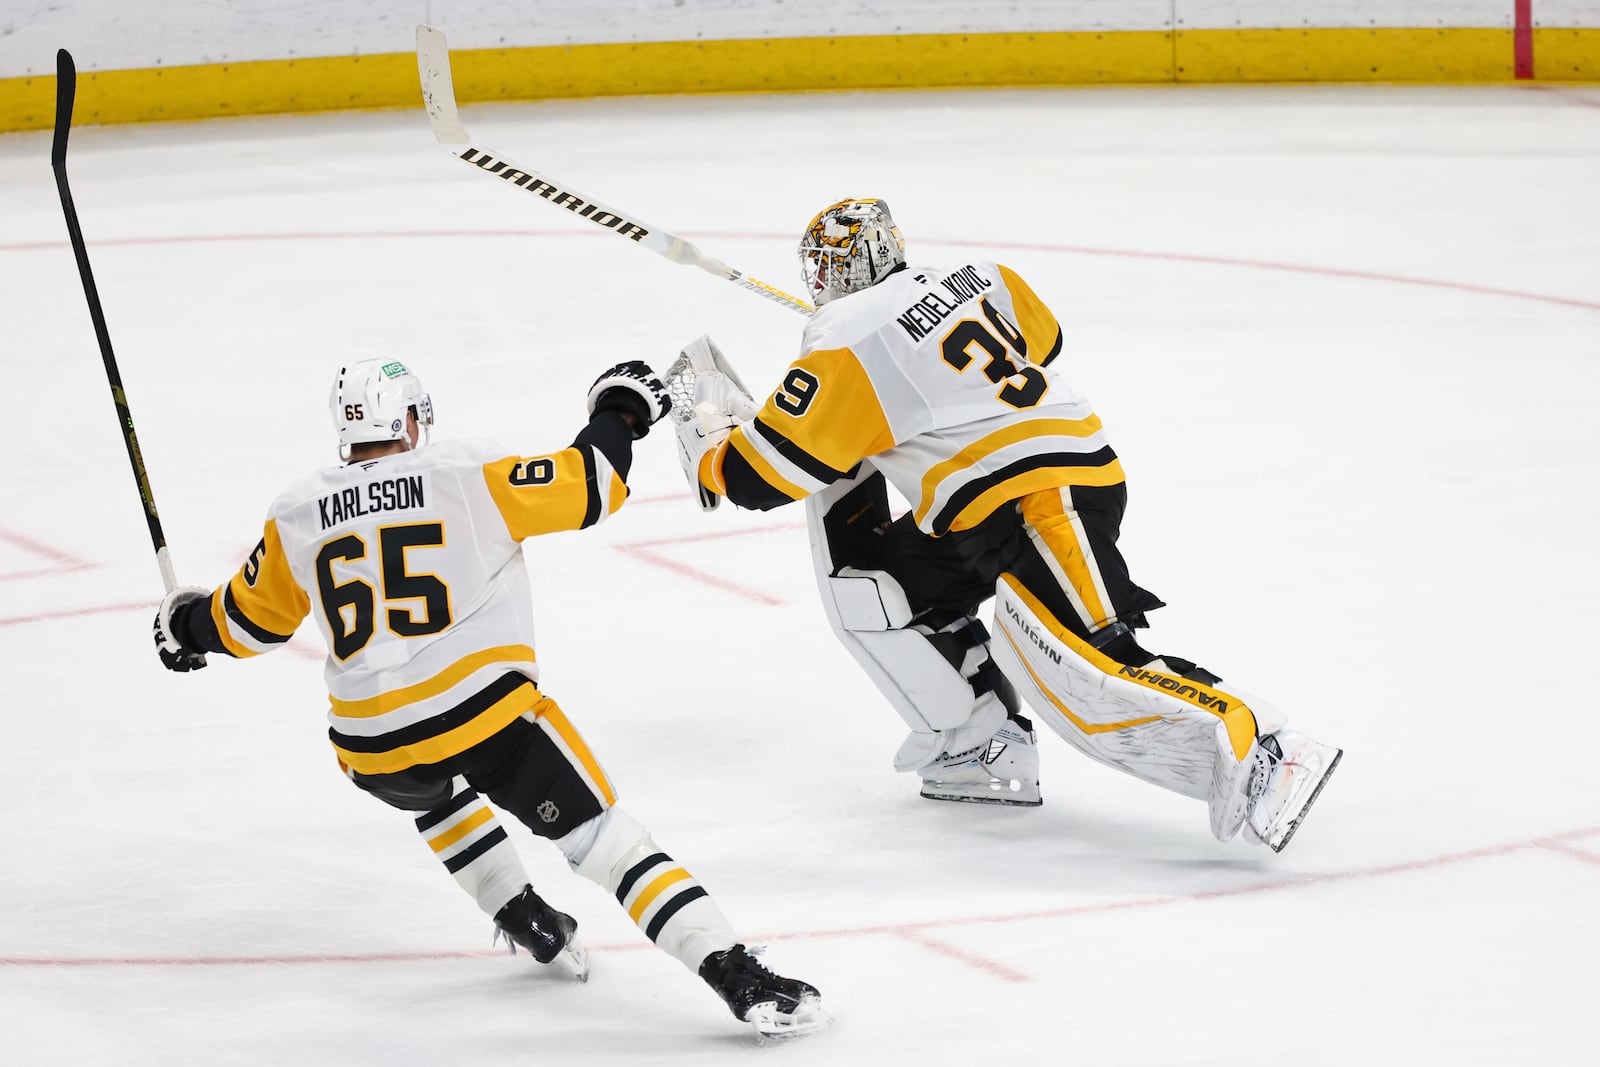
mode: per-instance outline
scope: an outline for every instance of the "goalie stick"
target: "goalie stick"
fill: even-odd
[[[453,88],[448,46],[444,34],[431,26],[419,25],[416,31],[417,59],[424,103],[435,138],[457,157],[485,174],[496,177],[586,219],[676,263],[697,267],[754,293],[808,316],[815,309],[803,300],[744,273],[703,252],[690,241],[580,194],[568,186],[472,142],[461,120]]]
[[[65,220],[104,365],[125,446],[140,496],[161,576],[167,593],[175,590],[177,583],[148,475],[137,440],[133,419],[124,391],[68,181],[66,162],[68,138],[75,101],[76,69],[71,54],[62,48],[57,55],[57,98],[51,159]]]

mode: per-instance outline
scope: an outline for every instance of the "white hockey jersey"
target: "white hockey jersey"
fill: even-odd
[[[481,441],[453,441],[318,472],[292,485],[270,507],[262,540],[240,572],[211,595],[210,614],[228,653],[248,657],[283,645],[309,613],[314,617],[330,651],[326,664],[331,739],[343,764],[363,774],[385,774],[451,757],[482,741],[539,703],[532,606],[520,543],[527,536],[593,526],[620,508],[628,489],[597,447],[573,447],[545,456],[521,457]]]
[[[1037,491],[1067,485],[1111,486],[1123,481],[1122,469],[1089,405],[1050,366],[1062,348],[1062,331],[1055,317],[1016,273],[991,261],[973,261],[950,270],[908,267],[866,290],[833,301],[818,311],[804,331],[801,355],[752,422],[736,429],[725,443],[702,458],[701,483],[746,507],[768,508],[819,491],[868,457],[912,504],[918,528],[935,536],[976,526],[1003,504]]]

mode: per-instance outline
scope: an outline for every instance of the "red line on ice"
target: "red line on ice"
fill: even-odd
[[[1031,251],[1076,255],[1192,263],[1343,278],[1442,289],[1600,311],[1600,302],[1456,281],[1423,278],[1372,271],[1265,260],[1170,252],[1104,248],[1046,243],[947,240],[925,235],[919,239],[933,245]],[[370,232],[341,231],[267,234],[232,234],[115,238],[95,241],[97,247],[264,241],[410,239],[422,238],[561,239],[598,239],[606,236],[597,231],[503,230],[376,231]],[[744,232],[686,232],[682,235],[693,239],[793,241],[793,236]],[[0,252],[68,248],[67,242],[59,241],[0,243]]]
[[[157,598],[150,601],[110,604],[22,616],[0,617],[0,627],[33,623],[44,621],[77,618],[75,617],[127,611],[147,610],[153,613],[160,604]]]
[[[1600,825],[1567,832],[1409,861],[1347,871],[1292,876],[1255,884],[1194,893],[1158,896],[995,915],[971,915],[879,925],[763,934],[750,937],[755,942],[890,935],[917,941],[928,930],[1066,918],[1128,910],[1144,910],[1374,878],[1445,867],[1532,850],[1600,835]],[[405,953],[269,955],[213,957],[0,957],[0,966],[195,966],[330,963],[361,963],[427,960],[459,960],[504,955],[500,952],[484,950]],[[591,951],[634,951],[652,948],[648,942],[634,941],[626,943],[588,946]]]
[[[965,950],[916,930],[896,931],[896,936],[963,963],[1005,981],[1016,982],[1032,981],[1031,977],[999,962]]]
[[[94,565],[91,561],[82,559],[16,531],[0,528],[0,541],[5,541],[32,554],[40,556],[60,565],[60,569],[71,570],[84,569]]]
[[[724,530],[617,544],[613,548],[633,558],[686,578],[698,584],[713,587],[754,602],[774,606],[782,605],[784,601],[768,593],[660,554],[652,550],[658,546],[684,544],[746,536],[781,530],[805,528],[805,523],[785,523],[752,528]]]

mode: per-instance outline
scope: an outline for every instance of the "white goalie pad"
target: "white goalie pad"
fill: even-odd
[[[1135,669],[1111,660],[1036,611],[1005,576],[996,590],[993,656],[1027,701],[1053,730],[1086,755],[1152,783],[1207,802],[1212,808],[1214,834],[1224,841],[1238,831],[1246,811],[1234,801],[1244,795],[1249,773],[1257,765],[1256,720],[1250,707],[1235,694],[1147,667]]]
[[[715,510],[722,498],[701,484],[698,471],[702,458],[726,439],[736,425],[752,420],[759,409],[730,362],[707,334],[698,338],[682,349],[663,377],[672,402],[672,412],[678,445],[680,466],[703,511]]]
[[[983,746],[1006,719],[1006,708],[992,693],[977,698],[967,677],[987,656],[982,646],[969,650],[961,671],[954,667],[921,630],[910,628],[914,612],[901,585],[885,571],[836,565],[828,536],[830,511],[844,499],[880,475],[865,462],[855,478],[844,479],[807,498],[806,506],[816,578],[824,608],[835,634],[913,732],[894,760],[897,770],[920,770],[944,755]],[[849,507],[870,522],[887,517],[886,496],[878,504],[883,514],[870,517],[870,511],[857,511],[856,496]]]

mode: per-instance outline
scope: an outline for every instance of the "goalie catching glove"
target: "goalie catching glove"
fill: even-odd
[[[759,409],[730,363],[708,336],[702,336],[685,347],[666,373],[667,388],[672,398],[680,464],[690,486],[695,492],[702,511],[714,510],[722,497],[701,483],[698,470],[703,457],[726,440],[735,426],[753,419]]]
[[[204,668],[207,664],[204,652],[186,649],[174,634],[172,621],[175,611],[183,606],[210,597],[210,590],[198,587],[179,587],[168,592],[162,602],[154,621],[153,634],[156,647],[163,666],[172,671],[183,672]]]
[[[604,372],[588,390],[587,407],[590,416],[599,411],[614,410],[632,415],[633,437],[638,440],[646,435],[650,426],[663,417],[673,406],[666,388],[651,367],[641,361],[633,360],[620,363]]]

